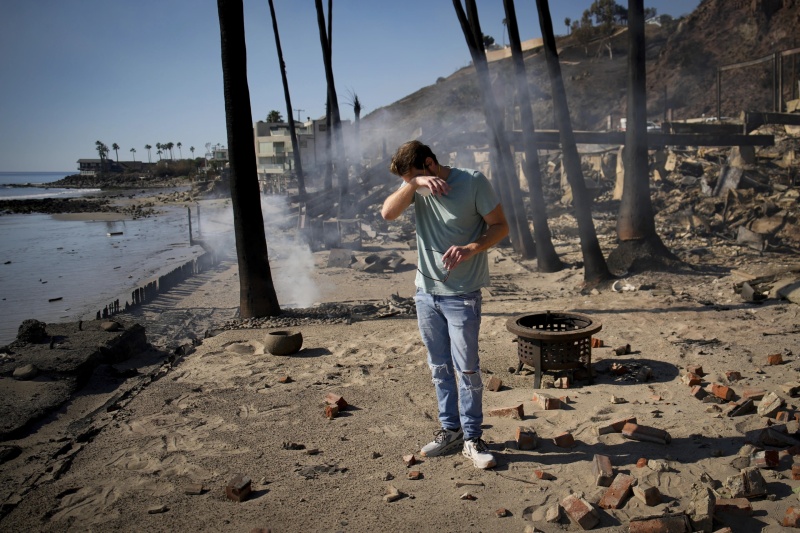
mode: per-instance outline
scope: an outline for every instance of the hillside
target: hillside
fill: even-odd
[[[677,120],[716,113],[716,70],[718,66],[759,58],[777,51],[800,46],[800,2],[773,0],[734,1],[704,0],[692,14],[661,27],[648,24],[646,29],[648,68],[648,107],[651,119],[662,120],[666,102]],[[385,142],[388,150],[405,140],[421,135],[423,139],[442,139],[447,132],[485,130],[485,121],[473,67],[466,67],[394,103],[371,112],[361,120],[361,136],[366,153],[373,157],[383,152]],[[561,65],[575,129],[601,130],[606,128],[607,118],[611,114],[614,128],[625,112],[627,63],[627,32],[621,31],[611,40],[612,58],[600,41],[583,47],[570,36],[559,38]],[[724,115],[737,116],[743,110],[772,110],[770,63],[727,74],[723,78],[722,110]],[[554,128],[549,84],[542,49],[526,51],[526,68],[537,129]],[[509,58],[490,63],[496,97],[510,118],[514,99],[512,62]],[[788,79],[792,73],[790,61],[783,76]],[[790,98],[790,83],[786,82],[785,98]]]

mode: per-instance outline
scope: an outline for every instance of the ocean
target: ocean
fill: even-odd
[[[94,319],[97,311],[118,298],[121,306],[130,299],[131,291],[203,253],[199,246],[190,246],[187,209],[183,206],[162,207],[157,216],[133,220],[95,221],[59,220],[48,214],[0,214],[0,346],[14,340],[22,320],[33,318],[45,322],[58,322]],[[76,172],[0,172],[0,199],[12,199],[81,196],[99,194],[100,190],[23,187],[8,187],[9,184],[49,183]],[[203,218],[204,229],[211,227]]]

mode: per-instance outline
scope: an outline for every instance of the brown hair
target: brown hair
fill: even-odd
[[[438,160],[430,147],[417,140],[413,140],[405,143],[398,148],[391,161],[389,168],[392,173],[398,176],[403,176],[413,169],[423,169],[425,161],[428,157],[432,158],[434,162],[438,164]]]

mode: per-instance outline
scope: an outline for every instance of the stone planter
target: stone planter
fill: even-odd
[[[301,332],[283,331],[275,331],[267,334],[265,342],[265,348],[271,355],[291,355],[298,352],[302,348],[303,338]]]

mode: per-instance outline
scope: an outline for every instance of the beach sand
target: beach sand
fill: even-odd
[[[727,498],[726,480],[740,473],[746,432],[766,427],[769,420],[754,413],[729,418],[726,406],[699,401],[681,380],[689,365],[703,365],[703,384],[729,384],[738,399],[749,389],[773,390],[787,402],[781,410],[793,413],[799,402],[784,392],[781,385],[797,380],[800,307],[785,300],[769,299],[759,305],[743,301],[733,288],[743,275],[761,276],[776,268],[792,269],[786,258],[718,249],[705,261],[727,266],[692,272],[638,274],[622,280],[634,290],[581,291],[583,269],[571,268],[552,274],[537,273],[534,261],[519,260],[508,247],[490,251],[492,285],[485,290],[480,345],[484,383],[494,376],[503,381],[499,392],[484,391],[484,437],[498,460],[494,470],[478,470],[459,453],[437,458],[420,458],[419,451],[438,427],[435,396],[415,318],[404,314],[339,323],[311,322],[291,328],[230,329],[205,339],[203,334],[237,318],[238,274],[235,264],[224,263],[144,305],[136,316],[162,355],[195,340],[195,352],[165,362],[150,353],[116,366],[113,380],[108,367],[100,367],[87,387],[32,435],[3,444],[21,446],[21,455],[0,465],[5,516],[0,522],[3,531],[248,531],[264,527],[274,531],[526,531],[580,530],[563,515],[557,523],[546,522],[546,512],[572,492],[594,505],[600,531],[628,531],[631,518],[692,511],[692,491],[708,488]],[[548,311],[585,313],[603,324],[596,336],[605,346],[591,350],[594,384],[579,382],[567,389],[533,388],[534,374],[528,365],[517,374],[517,343],[505,324],[511,316]],[[372,303],[413,296],[414,269],[372,274],[349,268],[327,268],[329,251],[314,252],[313,283],[319,287],[319,302]],[[729,525],[735,531],[778,531],[786,509],[799,503],[794,491],[800,482],[792,479],[793,456],[782,447],[755,442],[760,448],[783,449],[778,466],[761,470],[769,495],[751,499],[751,517],[718,513],[713,530]],[[659,489],[662,502],[651,506],[632,496],[617,509],[602,509],[598,505],[608,488],[596,485],[591,466],[595,454],[609,456],[613,471]],[[596,434],[597,428],[626,417],[670,433],[669,445],[628,440],[620,433]],[[303,350],[292,356],[271,356],[265,349],[266,334],[279,329],[302,332]],[[354,255],[397,252],[413,265],[414,255],[405,244],[379,239]],[[242,503],[226,499],[226,486],[240,473],[251,479],[252,494]],[[519,426],[533,429],[540,439],[536,450],[519,450],[514,439]],[[327,393],[339,394],[350,405],[332,420],[324,416],[324,400]],[[571,265],[580,260],[577,238],[557,242],[558,253]],[[532,399],[537,392],[570,399],[560,409],[544,410]],[[523,405],[523,420],[487,415],[493,409]],[[273,258],[273,277],[293,267],[289,259]],[[575,444],[562,449],[553,440],[568,431]],[[396,502],[383,499],[392,486],[402,495]],[[769,354],[781,354],[783,364],[768,365]],[[614,348],[630,344],[630,354],[615,355]],[[408,468],[402,456],[414,454],[418,463]],[[553,384],[554,373],[545,373],[545,385]],[[614,373],[612,366],[627,366],[628,372]],[[421,472],[421,479],[409,479],[411,471]],[[741,381],[725,375],[738,370]]]

